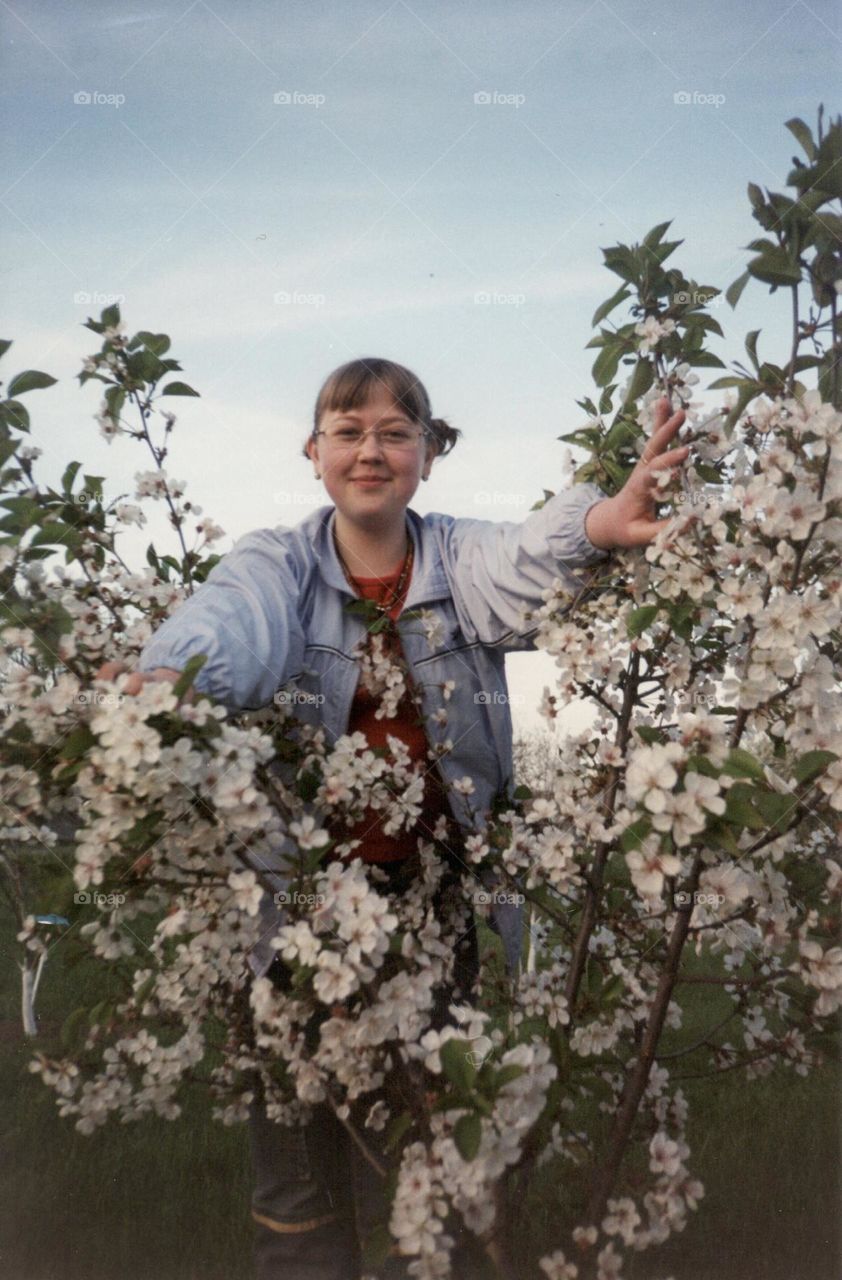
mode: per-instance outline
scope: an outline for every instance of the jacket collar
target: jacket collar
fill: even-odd
[[[428,522],[412,509],[407,508],[407,522],[414,546],[413,570],[408,593],[404,608],[411,609],[427,601],[449,597],[451,593],[433,532]],[[353,593],[344,573],[336,551],[333,534],[335,524],[336,510],[333,505],[320,509],[302,523],[311,540],[320,576],[329,585],[352,597]]]

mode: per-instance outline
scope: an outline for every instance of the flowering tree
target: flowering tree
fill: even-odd
[[[26,902],[26,866],[54,817],[74,822],[74,921],[56,956],[83,950],[112,972],[114,999],[70,1014],[59,1045],[39,1052],[32,1063],[81,1132],[154,1114],[177,1119],[184,1090],[201,1081],[225,1124],[244,1120],[257,1076],[279,1124],[327,1101],[371,1163],[391,1179],[391,1219],[370,1241],[371,1258],[397,1247],[419,1277],[449,1276],[456,1235],[465,1229],[502,1276],[513,1276],[514,1204],[551,1169],[562,1171],[554,1240],[529,1273],[561,1280],[619,1277],[625,1251],[651,1248],[682,1228],[704,1192],[689,1168],[684,1077],[726,1071],[759,1078],[779,1062],[803,1074],[827,1051],[842,996],[838,815],[842,807],[842,703],[838,701],[842,550],[839,337],[842,123],[819,117],[816,138],[801,120],[787,123],[805,153],[787,179],[794,196],[748,188],[762,230],[745,273],[726,293],[732,306],[750,279],[790,290],[792,345],[782,365],[759,358],[757,331],[745,340],[749,363],[711,384],[726,402],[704,416],[691,398],[698,368],[723,366],[705,344],[722,330],[710,310],[720,294],[665,265],[678,247],[660,224],[639,244],[604,251],[622,286],[594,315],[598,399],[579,402],[590,421],[564,438],[590,454],[575,475],[617,492],[638,463],[662,395],[686,409],[696,454],[679,485],[664,486],[675,517],[651,546],[619,553],[573,598],[558,585],[525,620],[560,670],[542,705],[549,719],[572,697],[591,699],[597,725],[562,742],[547,786],[502,797],[489,814],[478,814],[460,886],[447,881],[443,829],[418,844],[419,875],[401,895],[355,857],[351,828],[372,807],[394,833],[413,827],[424,790],[398,737],[373,750],[359,733],[329,745],[287,688],[262,710],[234,715],[195,689],[201,654],[175,682],[150,682],[129,698],[126,677],[93,680],[104,656],[132,663],[159,620],[202,582],[218,559],[208,548],[222,535],[163,468],[175,419],[159,406],[163,396],[196,394],[176,379],[166,335],[125,333],[116,306],[87,324],[103,341],[79,377],[105,385],[99,428],[111,440],[128,436],[150,452],[153,468],[138,474],[135,502],[105,502],[101,480],[68,465],[59,494],[36,484],[22,393],[53,380],[31,371],[12,380],[0,411],[7,516],[2,519],[4,706],[0,760],[26,970],[47,945]],[[437,1017],[466,919],[495,893],[522,894],[545,933],[537,963],[509,981],[491,954],[475,1001],[460,999]],[[387,720],[401,695],[419,695],[389,643],[388,622],[372,618],[360,666]],[[124,564],[116,540],[155,500],[167,504],[176,553],[149,548],[144,572]],[[694,982],[717,986],[729,1005],[699,1036],[682,1033],[682,995]],[[248,950],[269,936],[292,973],[288,990],[249,975]],[[420,612],[418,623],[435,643],[434,620]]]

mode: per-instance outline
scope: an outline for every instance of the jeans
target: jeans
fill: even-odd
[[[314,1106],[309,1122],[291,1127],[267,1119],[258,1086],[249,1111],[254,1184],[252,1209],[255,1231],[256,1280],[360,1280],[361,1276],[376,1276],[381,1280],[405,1280],[409,1259],[390,1254],[379,1267],[364,1265],[362,1249],[372,1233],[388,1228],[388,1206],[383,1190],[383,1181],[326,1103]],[[479,965],[474,918],[469,912],[464,933],[457,944],[452,983],[437,991],[431,1025],[441,1027],[447,1019],[447,1006],[454,999],[471,1000]],[[392,888],[400,890],[417,869],[415,858],[387,866]],[[288,968],[277,956],[267,975],[283,989],[289,980]],[[367,1129],[364,1140],[388,1169],[395,1163],[375,1144],[384,1137]],[[448,871],[438,892],[437,908],[459,878]],[[362,1101],[363,1115],[379,1095],[367,1095]]]

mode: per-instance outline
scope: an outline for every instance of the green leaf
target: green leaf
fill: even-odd
[[[179,381],[175,381],[162,388],[160,394],[167,395],[193,396],[198,397],[200,394],[187,384]]]
[[[692,635],[692,617],[697,604],[691,600],[677,603],[671,603],[667,605],[667,613],[673,630],[683,639],[689,641]]]
[[[745,343],[745,347],[755,371],[758,371],[760,366],[757,351],[757,343],[761,330],[752,330],[746,336]]]
[[[482,1127],[480,1115],[474,1112],[460,1116],[454,1127],[453,1138],[458,1151],[464,1160],[471,1161],[476,1157],[480,1147],[482,1135]]]
[[[495,1092],[499,1091],[503,1086],[524,1074],[525,1068],[516,1064],[508,1064],[494,1071],[492,1086]]]
[[[727,375],[727,376],[719,378],[709,384],[708,390],[738,387],[755,387],[755,383],[741,376],[735,375]]]
[[[12,340],[0,340],[0,359],[9,350],[12,344]]]
[[[135,336],[130,345],[140,343],[157,356],[163,356],[171,346],[169,335],[164,334],[156,334],[146,331],[140,331]]]
[[[664,740],[662,731],[651,726],[641,726],[635,726],[635,731],[647,745],[662,744]]]
[[[126,393],[125,388],[118,386],[110,386],[106,391],[104,396],[109,413],[116,422],[125,403]]]
[[[439,1052],[443,1073],[460,1092],[468,1093],[475,1082],[477,1071],[475,1067],[468,1057],[470,1050],[470,1042],[462,1038],[453,1038],[445,1042]]]
[[[612,399],[613,393],[617,385],[612,383],[607,385],[601,392],[599,404],[599,414],[604,415],[610,412],[612,408]]]
[[[386,1151],[392,1151],[399,1143],[412,1124],[412,1116],[409,1111],[405,1111],[400,1115],[394,1118],[389,1125],[386,1133],[384,1145]]]
[[[619,244],[603,250],[604,264],[607,268],[631,284],[636,284],[641,271],[641,264],[639,258],[628,246]]]
[[[745,288],[751,277],[751,272],[747,270],[727,287],[725,294],[726,300],[734,310]]]
[[[785,820],[793,815],[797,802],[792,797],[772,791],[762,791],[756,790],[754,796],[754,804],[763,816],[769,826],[773,826],[782,833],[786,830],[789,824]]]
[[[83,757],[91,747],[95,745],[97,740],[87,724],[82,724],[73,730],[63,741],[58,753],[61,759],[74,760]]]
[[[14,377],[8,386],[8,398],[13,398],[30,390],[46,388],[56,383],[57,379],[43,372],[35,370],[27,370]]]
[[[69,463],[63,474],[61,482],[63,495],[69,496],[72,494],[73,484],[76,475],[82,464],[78,461],[74,461]]]
[[[639,637],[648,628],[659,612],[659,605],[644,605],[632,611],[627,621],[627,633],[630,638]]]
[[[697,351],[685,354],[684,358],[692,367],[709,367],[722,368],[726,367],[723,361],[714,354],[708,351]]]
[[[649,817],[644,815],[625,828],[620,837],[621,849],[626,853],[639,848],[645,838],[651,832],[651,821]]]
[[[7,461],[14,455],[20,442],[13,437],[5,439],[0,438],[0,467],[4,466]],[[21,472],[17,470],[14,475],[20,476]]]
[[[600,388],[610,381],[616,374],[620,359],[624,352],[622,345],[615,341],[609,341],[604,346],[594,362],[592,369],[592,377]]]
[[[598,428],[580,428],[575,431],[556,438],[561,441],[572,443],[579,445],[592,451],[595,445],[599,443],[602,434]]]
[[[793,261],[785,250],[777,246],[773,246],[751,260],[748,267],[750,274],[760,280],[775,286],[790,286],[800,284],[802,279],[801,267]]]
[[[198,654],[191,657],[185,665],[180,676],[173,686],[173,690],[178,698],[182,697],[192,685],[198,673],[207,661],[207,654]]]
[[[753,830],[764,830],[768,824],[752,802],[753,790],[747,786],[737,783],[726,793],[726,804],[725,817],[733,824]]]
[[[657,225],[653,229],[648,232],[643,241],[644,246],[651,249],[660,244],[664,235],[671,225],[672,219]]]
[[[103,327],[118,327],[120,323],[120,312],[118,304],[112,304],[104,309],[101,313],[100,320]]]
[[[128,356],[126,362],[129,373],[132,378],[147,383],[156,383],[166,374],[166,370],[158,356],[153,351],[143,348]]]
[[[793,771],[796,782],[800,784],[809,781],[820,773],[824,771],[825,767],[839,758],[835,753],[821,749],[809,751],[799,758]]]
[[[122,837],[123,842],[132,849],[138,849],[144,851],[156,843],[160,835],[159,825],[164,815],[161,809],[154,809],[138,819]]]
[[[763,765],[748,751],[739,747],[732,748],[722,768],[724,772],[732,776],[742,777],[751,777],[760,781],[765,781],[765,771]]]
[[[654,378],[654,362],[646,357],[640,357],[630,380],[628,389],[623,404],[624,408],[641,398],[651,388]]]
[[[741,856],[742,851],[732,829],[724,822],[718,821],[710,824],[706,830],[705,839],[727,853],[736,857]]]
[[[684,241],[680,240],[665,242],[650,250],[659,264],[666,260]]]
[[[151,995],[156,983],[156,974],[152,973],[147,977],[134,994],[134,999],[137,1006],[141,1007],[143,1004]]]
[[[705,313],[699,312],[686,315],[679,321],[688,328],[695,327],[707,332],[712,332],[719,336],[724,336],[721,326],[717,320],[712,316]],[[715,296],[713,289],[709,290],[711,296]]]
[[[75,1010],[66,1018],[62,1025],[60,1036],[61,1043],[64,1048],[70,1048],[75,1041],[82,1026],[87,1020],[87,1009],[83,1007]]]
[[[723,429],[729,438],[734,426],[750,403],[759,393],[759,388],[754,384],[747,382],[743,389],[739,392],[737,402],[725,418],[723,422]]]
[[[815,157],[815,145],[811,131],[804,121],[796,117],[785,122],[785,126],[793,135],[800,144],[805,152],[809,161],[812,163]]]
[[[30,422],[28,411],[20,401],[10,399],[0,406],[8,425],[20,431],[29,432]]]
[[[592,327],[596,327],[614,308],[631,296],[631,291],[625,285],[621,285],[619,289],[608,299],[601,304],[594,313],[591,323]]]

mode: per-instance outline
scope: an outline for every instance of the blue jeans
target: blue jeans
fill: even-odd
[[[388,1226],[388,1207],[381,1178],[325,1103],[314,1107],[308,1123],[290,1127],[267,1119],[257,1084],[256,1098],[250,1109],[251,1150],[255,1179],[252,1206],[255,1234],[256,1280],[359,1280],[361,1275],[376,1275],[382,1280],[405,1280],[409,1259],[391,1255],[376,1269],[363,1264],[362,1249],[372,1232]],[[447,1007],[454,997],[469,1001],[478,971],[477,938],[472,914],[458,944],[452,984],[437,991],[432,1024],[438,1028],[447,1020]],[[277,956],[267,975],[284,990],[289,980],[289,970]],[[398,888],[413,871],[409,861],[388,866],[393,885]],[[384,1136],[365,1129],[366,1144],[371,1146]],[[363,1099],[363,1115],[373,1103],[374,1094]],[[388,1155],[377,1148],[379,1160],[391,1168]],[[438,893],[444,895],[453,879],[444,883]]]

